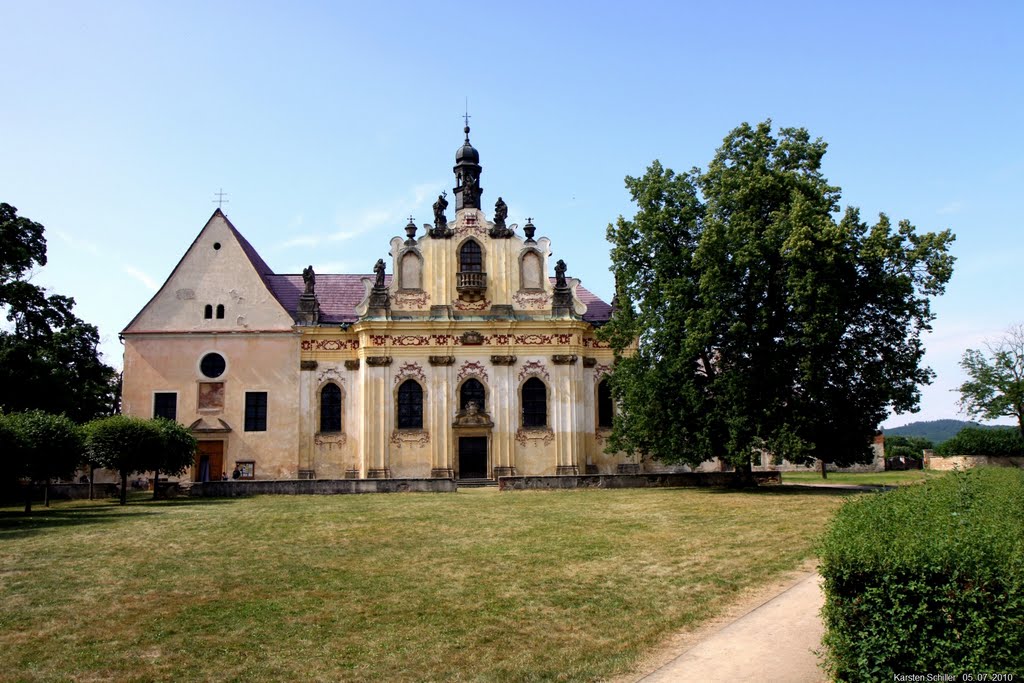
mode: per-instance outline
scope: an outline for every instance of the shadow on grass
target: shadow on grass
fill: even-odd
[[[62,501],[49,508],[34,504],[32,512],[27,514],[21,509],[14,508],[0,509],[0,540],[11,539],[33,535],[48,529],[114,523],[128,518],[158,514],[161,507],[204,506],[231,503],[231,500],[187,499],[155,500],[129,497],[129,503],[122,507],[116,499],[109,501]]]
[[[818,486],[784,485],[786,486],[769,486],[742,488],[714,488],[700,489],[715,494],[739,494],[761,496],[819,496],[846,497],[888,489],[876,488],[866,488],[860,489]]]

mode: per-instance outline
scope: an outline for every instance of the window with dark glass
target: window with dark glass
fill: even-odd
[[[604,379],[598,385],[597,397],[598,411],[598,426],[608,428],[612,427],[613,419],[613,405],[610,386],[608,380]]]
[[[342,411],[342,401],[341,390],[336,384],[330,383],[323,387],[320,398],[320,432],[340,432],[342,428],[341,409]]]
[[[522,387],[523,427],[546,427],[547,408],[546,385],[539,379],[535,377],[527,380]]]
[[[226,368],[226,360],[218,353],[208,353],[201,359],[200,370],[205,377],[212,378],[220,377],[224,372]]]
[[[267,427],[267,392],[245,392],[245,404],[244,431],[266,431]]]
[[[481,382],[473,378],[469,378],[463,384],[460,389],[460,409],[465,410],[469,402],[475,402],[481,411],[485,411],[485,389]]]
[[[421,386],[415,381],[410,379],[405,381],[398,389],[398,428],[409,429],[422,429],[423,421],[423,394]]]
[[[216,319],[223,319],[225,316],[225,308],[223,304],[218,304],[216,308]]]
[[[154,396],[153,418],[161,417],[171,420],[176,420],[176,403],[177,397],[176,393],[170,392],[156,392]]]
[[[460,272],[482,272],[482,254],[480,246],[474,241],[469,239],[462,247],[460,251]]]
[[[204,306],[204,319],[213,319],[213,309],[212,305],[208,304]]]

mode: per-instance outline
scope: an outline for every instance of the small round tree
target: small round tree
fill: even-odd
[[[126,504],[128,477],[133,473],[151,470],[163,446],[161,431],[154,421],[121,415],[115,415],[92,421],[86,425],[86,443],[90,459],[103,467],[117,471],[121,477],[120,505]]]
[[[5,424],[2,440],[6,441],[4,450],[8,452],[5,465],[17,478],[27,480],[25,512],[29,514],[36,483],[42,482],[45,487],[44,499],[48,505],[49,483],[53,478],[66,478],[72,476],[84,453],[82,435],[79,427],[66,416],[50,414],[37,410],[5,415],[0,418]]]
[[[163,418],[155,418],[152,422],[160,436],[160,446],[153,452],[150,467],[154,472],[154,500],[158,495],[158,480],[160,472],[172,476],[181,474],[194,462],[197,446],[197,442],[187,428],[175,421]]]

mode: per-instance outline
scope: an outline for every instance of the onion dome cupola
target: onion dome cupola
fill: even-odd
[[[456,198],[456,212],[465,208],[480,209],[480,198],[482,191],[480,184],[481,167],[479,163],[479,153],[471,144],[469,138],[470,128],[467,123],[464,129],[465,137],[464,143],[456,153],[456,162],[453,170],[456,176],[456,186],[454,190]]]

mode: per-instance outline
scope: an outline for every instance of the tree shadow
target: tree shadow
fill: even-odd
[[[158,514],[161,507],[204,506],[230,503],[234,500],[200,499],[185,499],[155,500],[130,497],[128,505],[122,507],[117,500],[99,502],[93,501],[63,501],[49,508],[34,504],[31,513],[25,514],[22,509],[12,508],[0,509],[0,541],[34,535],[46,530],[82,526],[111,524],[129,518]]]
[[[849,497],[867,493],[876,492],[889,489],[862,488],[860,489],[825,486],[780,485],[776,486],[743,487],[731,488],[712,488],[706,489],[709,493],[720,494],[738,494],[773,497],[790,496],[814,496]]]

